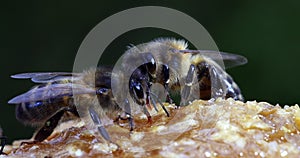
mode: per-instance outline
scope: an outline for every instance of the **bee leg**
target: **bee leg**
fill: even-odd
[[[7,138],[6,136],[2,136],[0,137],[1,143],[0,155],[7,155],[7,154],[3,152],[4,148],[6,144]]]
[[[131,114],[125,113],[126,114],[126,118],[122,117],[121,117],[120,113],[118,116],[114,121],[114,122],[119,123],[119,120],[127,120],[129,122],[130,130],[131,131],[133,131],[134,126],[133,119]]]
[[[66,109],[69,113],[70,112],[75,116],[79,118],[80,117],[75,105],[71,106],[70,108]]]
[[[152,124],[153,120],[152,122],[152,118],[150,114],[145,105],[143,107],[144,114],[147,116],[148,122],[148,123]]]
[[[95,108],[89,107],[89,113],[93,121],[96,125],[98,128],[98,130],[104,139],[110,142],[111,142],[111,139],[107,131],[104,127],[100,118],[94,109]]]
[[[169,118],[170,114],[169,113],[161,101],[155,94],[150,92],[150,94],[152,97],[150,98],[155,98],[159,103],[164,111]],[[155,103],[155,101],[153,100],[154,105]]]
[[[149,95],[153,93],[149,92],[151,91],[147,92],[147,99],[150,100],[156,112],[158,112],[158,111],[155,100],[153,99],[154,98]],[[148,100],[148,102],[149,102],[149,101]]]
[[[211,84],[212,86],[210,72],[211,67],[205,62],[202,62],[197,65],[197,76],[199,84],[200,94],[200,99],[209,100],[211,97],[211,89],[212,91]]]
[[[167,95],[166,98],[166,102],[170,103],[171,105],[173,102],[173,101],[171,97],[170,97],[168,84],[169,82],[170,77],[170,73],[168,65],[163,64],[165,65],[162,66],[162,71],[164,78],[164,87],[166,91]]]
[[[127,119],[129,123],[130,129],[130,131],[133,131],[134,126],[133,119],[131,113],[131,109],[128,99],[125,99],[124,104],[125,104],[124,107],[126,108],[124,108]]]
[[[185,80],[185,84],[181,94],[181,105],[185,105],[187,104],[187,100],[190,94],[192,84],[195,72],[195,66],[192,64],[191,64],[186,77]]]
[[[62,110],[58,112],[53,116],[49,119],[48,119],[44,125],[37,133],[34,138],[34,142],[41,142],[51,135],[53,131],[57,125],[59,121],[65,112],[65,110]]]

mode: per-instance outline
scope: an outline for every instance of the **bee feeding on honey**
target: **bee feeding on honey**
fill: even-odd
[[[121,59],[121,63],[118,68],[105,66],[90,69],[81,73],[53,72],[23,73],[11,76],[12,78],[21,79],[30,79],[34,82],[40,84],[32,89],[10,100],[8,104],[16,104],[16,116],[19,121],[24,123],[41,127],[34,137],[34,141],[40,142],[46,139],[53,131],[60,121],[79,117],[78,111],[84,111],[84,118],[88,118],[96,125],[99,132],[107,141],[111,141],[109,134],[104,127],[103,118],[107,117],[114,120],[126,118],[129,122],[130,130],[134,129],[133,117],[137,113],[139,108],[147,117],[149,122],[151,122],[151,115],[149,112],[149,107],[153,107],[157,110],[157,104],[159,104],[168,117],[170,115],[168,111],[164,106],[159,96],[153,92],[151,88],[153,84],[159,84],[163,86],[165,90],[165,102],[173,103],[172,93],[181,93],[181,98],[180,105],[176,106],[186,105],[195,99],[200,99],[207,100],[211,98],[230,98],[243,101],[243,97],[239,88],[232,78],[222,67],[219,63],[224,61],[226,67],[230,67],[245,64],[248,60],[243,56],[216,51],[196,50],[188,50],[186,41],[169,38],[161,38],[150,42],[131,47],[126,51]]]

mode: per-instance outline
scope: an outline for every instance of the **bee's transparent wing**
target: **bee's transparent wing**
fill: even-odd
[[[33,82],[38,83],[45,83],[52,82],[60,80],[72,80],[72,78],[78,76],[78,74],[77,73],[61,72],[37,72],[33,73],[22,73],[10,76],[13,78],[20,79],[31,79]]]
[[[53,84],[41,87],[37,87],[28,91],[27,92],[15,97],[7,102],[10,104],[17,104],[25,102],[30,102],[34,101],[43,100],[60,97],[66,96],[70,96],[84,94],[96,94],[96,93],[95,89],[89,88],[86,87],[79,84],[67,83],[63,84]]]
[[[235,54],[228,53],[216,51],[210,50],[180,50],[180,52],[187,53],[199,53],[203,56],[211,59],[217,62],[217,63],[222,62],[224,62],[225,67],[228,68],[229,68],[245,64],[247,63],[247,58],[246,58],[243,56]]]

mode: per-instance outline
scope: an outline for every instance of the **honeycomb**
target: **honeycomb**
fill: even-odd
[[[170,113],[170,118],[161,110],[154,114],[152,118],[152,123],[149,122],[144,114],[134,116],[135,129],[130,133],[127,121],[122,121],[106,126],[111,138],[111,142],[105,141],[96,130],[86,125],[84,121],[78,119],[62,123],[55,130],[52,135],[42,142],[34,143],[26,143],[20,144],[29,140],[20,140],[16,141],[10,146],[6,146],[4,151],[11,157],[88,157],[299,157],[300,153],[300,110],[298,105],[281,107],[264,102],[249,101],[245,103],[231,99],[219,99],[206,101],[200,100],[193,101],[190,105],[177,108],[173,105],[164,104]]]

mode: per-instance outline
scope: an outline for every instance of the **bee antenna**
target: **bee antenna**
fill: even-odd
[[[151,92],[148,93],[157,100],[166,114],[169,118],[170,114],[169,113],[167,110],[164,105],[163,105],[161,101],[156,94],[155,94]]]

